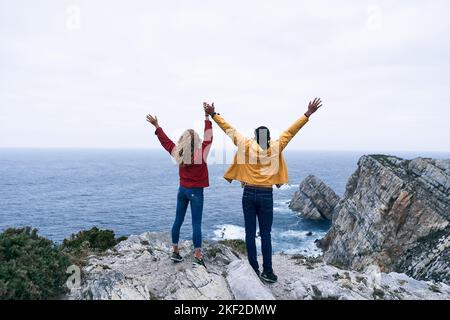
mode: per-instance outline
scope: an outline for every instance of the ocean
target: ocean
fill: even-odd
[[[174,219],[178,184],[178,169],[164,150],[100,150],[56,149],[0,149],[0,232],[10,227],[31,226],[38,228],[40,234],[58,242],[74,233],[94,226],[114,230],[117,235],[140,234],[147,231],[170,231]],[[288,208],[288,203],[302,180],[309,174],[316,175],[336,191],[338,195],[343,195],[347,180],[357,167],[357,161],[364,152],[314,152],[286,151],[285,156],[289,169],[290,183],[274,191],[274,220],[272,236],[274,252],[315,254],[320,253],[314,244],[314,240],[322,237],[330,227],[330,222],[304,220]],[[241,206],[242,187],[236,182],[230,184],[222,178],[228,164],[210,164],[209,169],[211,186],[205,190],[205,203],[203,217],[203,238],[209,240],[244,238],[244,224]],[[450,158],[450,154],[416,153],[390,153],[408,158],[419,156]],[[181,233],[181,239],[191,239],[190,211],[188,211]]]

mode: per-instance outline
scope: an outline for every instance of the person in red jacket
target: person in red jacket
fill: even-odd
[[[168,137],[158,123],[157,116],[147,115],[147,121],[157,128],[155,133],[164,149],[168,151],[177,163],[179,167],[180,184],[177,197],[176,217],[172,229],[172,238],[173,252],[170,260],[177,262],[182,262],[183,258],[179,252],[178,245],[180,234],[180,230],[184,220],[189,203],[191,207],[193,234],[193,240],[195,251],[194,258],[194,262],[199,264],[205,266],[201,250],[202,242],[202,235],[201,226],[204,198],[204,188],[209,186],[208,166],[206,161],[211,147],[213,138],[212,129],[212,124],[209,119],[209,115],[205,114],[204,140],[202,141],[197,133],[191,129],[185,131],[181,136],[176,144]]]

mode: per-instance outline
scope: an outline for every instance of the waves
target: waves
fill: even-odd
[[[279,189],[280,190],[284,190],[299,189],[299,184],[284,184],[286,185],[282,185]]]
[[[213,240],[232,240],[236,239],[245,240],[245,228],[236,225],[227,224],[223,225],[219,225],[215,227],[217,228],[213,231],[214,235]]]
[[[315,244],[315,240],[321,238],[326,234],[322,231],[317,231],[313,232],[309,231],[291,230],[293,229],[283,230],[279,228],[273,228],[272,233],[272,241],[274,252],[283,252],[289,254],[302,254],[310,256],[316,256],[321,253]],[[212,238],[214,241],[240,239],[245,241],[245,228],[241,226],[229,224],[217,225],[213,232],[214,236]],[[259,231],[257,231],[256,243],[259,251],[261,244],[261,239],[259,236]]]
[[[274,200],[274,214],[284,214],[295,215],[295,214],[289,207],[290,199],[282,199],[278,200]]]

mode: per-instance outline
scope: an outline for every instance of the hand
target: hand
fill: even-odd
[[[205,102],[203,102],[203,106],[205,113],[205,118],[209,118],[209,114],[205,111],[207,110],[205,109],[208,104]]]
[[[309,102],[308,109],[308,110],[305,114],[306,117],[309,117],[314,113],[321,107],[322,107],[322,102],[320,98],[315,98],[314,100]]]
[[[147,118],[147,122],[151,123],[157,130],[160,127],[158,123],[158,120],[156,116],[147,115],[146,120]]]
[[[215,113],[215,109],[214,104],[213,102],[210,106],[208,103],[204,102],[203,105],[205,113],[205,114],[210,115],[214,114]]]

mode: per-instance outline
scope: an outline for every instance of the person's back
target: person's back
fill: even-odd
[[[213,119],[230,138],[237,147],[237,151],[232,164],[225,173],[224,178],[230,182],[234,180],[240,181],[244,188],[242,203],[244,215],[246,235],[246,244],[249,262],[257,274],[260,275],[255,240],[257,219],[259,225],[263,258],[263,272],[260,276],[264,280],[270,282],[277,282],[277,277],[272,270],[272,255],[271,232],[273,220],[273,185],[280,186],[287,183],[289,179],[287,166],[283,155],[283,151],[291,140],[308,121],[311,114],[321,107],[321,99],[316,99],[308,105],[308,111],[284,132],[280,136],[275,142],[270,139],[270,130],[266,127],[260,127],[255,130],[255,139],[249,139],[245,137],[223,119],[223,117],[215,112],[214,104],[205,106],[205,111],[211,115]]]
[[[149,115],[146,120],[154,125],[156,129],[155,133],[164,149],[170,153],[179,167],[180,184],[177,196],[177,202],[176,217],[172,229],[172,237],[173,253],[171,259],[175,262],[180,262],[184,260],[179,253],[178,246],[180,231],[189,204],[191,205],[193,236],[193,240],[195,251],[194,261],[200,264],[204,265],[203,257],[201,253],[202,239],[201,225],[204,199],[204,188],[209,187],[209,178],[207,162],[206,162],[212,143],[213,138],[212,133],[212,124],[207,114],[205,118],[204,138],[202,142],[199,136],[194,130],[190,129],[186,130],[181,136],[176,145],[158,124],[158,119]]]

